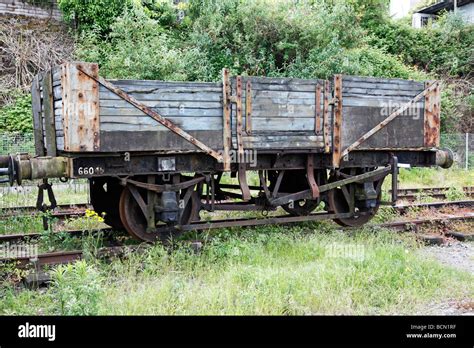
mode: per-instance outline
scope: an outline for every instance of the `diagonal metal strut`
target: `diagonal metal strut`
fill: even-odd
[[[341,158],[347,155],[351,151],[358,147],[369,138],[383,128],[393,120],[422,98],[429,92],[433,89],[437,88],[440,83],[436,81],[427,88],[407,103],[402,106],[391,114],[385,119],[377,125],[363,135],[357,140],[345,149],[341,154]]]

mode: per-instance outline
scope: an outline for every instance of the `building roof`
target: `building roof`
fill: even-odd
[[[444,0],[432,5],[417,11],[417,13],[432,14],[437,14],[443,10],[452,11],[454,8],[454,0]],[[458,0],[457,2],[457,6],[460,7],[474,2],[474,0]]]

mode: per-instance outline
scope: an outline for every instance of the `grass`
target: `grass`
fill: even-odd
[[[54,285],[43,292],[24,290],[18,292],[11,287],[4,287],[0,313],[7,314],[82,314],[140,314],[273,314],[409,314],[438,298],[460,299],[474,296],[474,275],[445,267],[435,261],[420,257],[414,251],[420,247],[411,235],[402,235],[383,230],[376,233],[364,229],[350,235],[338,231],[329,223],[313,223],[306,226],[284,227],[270,226],[249,230],[220,230],[209,235],[210,239],[199,253],[194,253],[184,242],[170,251],[159,245],[151,247],[141,254],[133,254],[126,258],[107,264],[92,259],[69,269],[67,276],[55,281]],[[72,313],[64,312],[64,303],[70,303],[81,310]],[[84,288],[83,278],[93,286]]]
[[[399,174],[400,186],[408,188],[415,187],[455,187],[472,186],[474,182],[474,170],[464,170],[456,168],[443,169],[441,168],[417,168],[405,169],[401,168]],[[389,184],[390,180],[386,180],[386,184]]]

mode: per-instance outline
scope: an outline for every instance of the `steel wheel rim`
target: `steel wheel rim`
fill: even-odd
[[[151,232],[147,232],[147,224],[146,219],[137,203],[133,197],[129,189],[125,187],[120,198],[120,218],[124,227],[133,238],[143,241],[150,242],[155,242],[158,240],[165,242],[170,238],[177,237],[181,232],[173,226],[157,225],[155,231]],[[197,213],[198,207],[197,200],[197,193],[193,192],[180,218],[180,224],[185,225],[190,223]]]

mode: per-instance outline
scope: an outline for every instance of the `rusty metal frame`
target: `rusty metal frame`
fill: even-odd
[[[424,147],[439,147],[440,143],[440,88],[438,84],[437,86],[425,95],[424,112]],[[433,83],[428,80],[425,84],[425,88],[429,88],[429,86]]]
[[[309,185],[311,192],[312,199],[315,199],[319,197],[320,193],[319,189],[314,176],[314,155],[312,154],[308,154],[306,167],[307,181]]]
[[[316,85],[315,98],[315,122],[314,131],[316,135],[320,135],[321,133],[321,99],[322,89],[320,84],[319,83]]]
[[[219,161],[223,161],[223,156],[185,131],[183,130],[174,123],[160,115],[159,113],[142,103],[113,84],[107,81],[100,76],[92,76],[83,70],[78,65],[78,70],[79,70],[123,99],[155,120],[159,123],[164,126],[177,135],[181,137],[212,157]]]
[[[319,193],[322,193],[338,187],[357,182],[363,182],[367,180],[377,180],[378,177],[387,175],[391,170],[391,165],[387,166],[373,171],[357,175],[330,183],[323,185],[319,186]],[[274,206],[278,206],[286,204],[291,201],[295,201],[303,199],[313,199],[312,192],[311,188],[303,191],[298,192],[284,195],[270,200],[270,204]]]
[[[231,103],[230,99],[231,91],[231,87],[229,77],[229,70],[224,68],[222,71],[223,102],[223,160],[223,170],[228,172],[231,168],[230,150],[232,146],[231,116]]]
[[[382,129],[398,116],[400,115],[410,107],[428,94],[435,90],[439,88],[439,82],[435,81],[428,86],[424,91],[420,93],[411,100],[392,113],[386,118],[381,122],[367,132],[363,135],[357,140],[349,146],[342,152],[341,157],[345,156],[351,151],[359,147],[362,143]]]
[[[342,156],[341,151],[342,141],[341,137],[342,133],[342,75],[339,74],[334,76],[334,106],[333,129],[333,133],[332,150],[333,148],[332,164],[334,168],[339,168],[341,159]]]
[[[330,90],[329,81],[326,80],[324,83],[324,94],[323,115],[323,134],[324,150],[325,154],[330,152],[330,145],[329,141],[330,137],[329,111],[329,96]]]
[[[171,184],[159,184],[147,183],[134,180],[126,178],[124,179],[120,179],[123,185],[129,184],[151,191],[158,193],[161,193],[165,191],[174,191],[179,192],[177,191],[183,190],[202,182],[206,179],[205,176],[199,176],[189,180]]]
[[[235,100],[236,106],[236,134],[237,138],[238,170],[238,177],[239,183],[242,193],[242,199],[245,201],[250,200],[251,196],[247,181],[246,170],[246,166],[243,162],[244,157],[243,136],[243,130],[242,107],[242,77],[237,75],[236,80],[236,96]]]
[[[252,88],[251,82],[249,79],[246,84],[246,94],[245,96],[246,100],[245,101],[246,105],[245,114],[245,123],[246,121],[245,131],[247,135],[251,135],[252,133],[252,93],[251,86]]]

